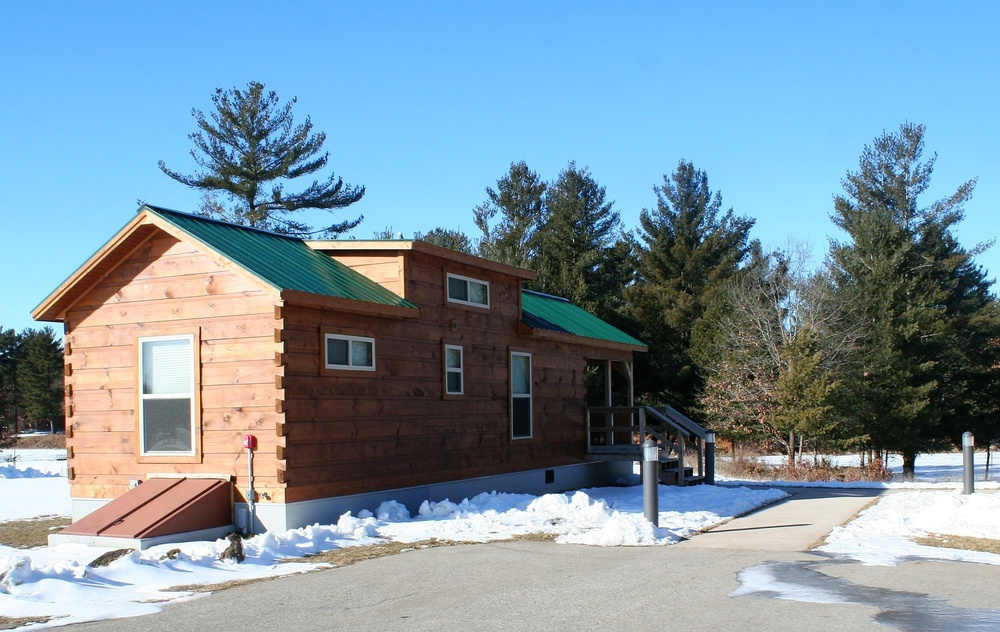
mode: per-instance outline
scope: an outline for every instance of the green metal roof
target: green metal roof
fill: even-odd
[[[280,290],[295,290],[313,294],[337,297],[399,307],[415,308],[415,305],[334,259],[307,246],[302,239],[147,205],[146,209],[232,261],[270,285]]]
[[[522,290],[522,322],[533,328],[571,334],[594,339],[645,347],[643,343],[577,306],[565,299],[527,290]]]

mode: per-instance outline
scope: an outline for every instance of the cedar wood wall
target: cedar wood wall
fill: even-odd
[[[333,253],[336,258],[391,288],[405,276],[406,298],[421,308],[420,320],[358,316],[286,305],[282,310],[284,334],[287,500],[291,501],[394,488],[580,462],[585,451],[586,347],[518,335],[520,280],[513,276],[466,266],[419,251],[407,252],[405,267],[393,252],[380,256]],[[512,440],[509,407],[509,351],[531,351],[533,375],[533,438]],[[322,343],[325,332],[375,338],[375,372],[324,369]],[[446,302],[445,280],[447,272],[490,282],[491,308],[485,309]],[[462,345],[464,356],[464,396],[444,396],[444,344]],[[631,360],[630,352],[612,351],[598,353],[609,359]]]
[[[255,487],[278,501],[284,493],[277,482],[274,458],[279,441],[274,428],[282,416],[275,411],[275,372],[275,297],[242,275],[222,268],[195,246],[158,232],[85,295],[66,315],[67,415],[72,494],[76,498],[115,498],[128,490],[130,479],[145,479],[148,473],[197,473],[241,476],[237,489],[245,487],[246,456],[240,449],[242,436],[251,431],[261,441],[255,464]],[[190,462],[160,458],[138,463],[137,428],[137,340],[140,336],[196,334],[200,341],[201,457]]]
[[[419,320],[374,317],[287,305],[275,310],[276,298],[242,275],[222,268],[198,248],[158,232],[90,291],[66,315],[67,400],[72,496],[78,498],[115,498],[126,491],[131,479],[144,479],[148,473],[198,473],[236,476],[236,490],[245,489],[246,458],[240,438],[250,431],[260,442],[255,458],[255,488],[274,502],[291,502],[580,462],[584,451],[585,365],[589,347],[518,335],[519,280],[512,276],[470,267],[417,251],[407,253],[406,266],[397,255],[336,257],[405,296],[421,308]],[[200,339],[202,456],[195,462],[137,462],[136,338],[194,332]],[[512,440],[509,409],[509,350],[531,351],[533,376],[533,439]],[[323,333],[337,333],[375,338],[375,373],[327,369],[323,366]],[[444,284],[446,271],[490,282],[490,310],[447,303]],[[464,395],[444,397],[443,353],[445,343],[464,346]],[[600,358],[631,361],[629,351],[598,351]]]

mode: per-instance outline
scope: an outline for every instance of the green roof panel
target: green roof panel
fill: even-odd
[[[173,225],[279,290],[294,290],[313,294],[330,296],[400,307],[416,308],[415,305],[338,261],[307,246],[302,239],[146,205],[149,211]]]
[[[565,299],[523,289],[522,294],[522,321],[532,328],[571,334],[594,339],[645,347],[643,343]]]

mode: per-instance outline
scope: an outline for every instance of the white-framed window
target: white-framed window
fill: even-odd
[[[195,452],[196,417],[195,412],[194,335],[175,335],[139,338],[139,442],[141,455],[194,456]]]
[[[455,345],[445,345],[445,380],[446,394],[451,395],[460,395],[464,394],[464,368],[463,347]]]
[[[331,334],[325,334],[325,365],[327,369],[340,369],[370,371],[375,371],[375,340],[372,338]]]
[[[489,283],[484,281],[448,273],[447,280],[448,301],[478,307],[490,307]]]
[[[517,439],[532,438],[532,385],[531,354],[522,352],[511,352],[510,362],[511,372],[510,376],[511,384],[511,408],[512,438]]]

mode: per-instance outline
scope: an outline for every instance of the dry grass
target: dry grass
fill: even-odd
[[[753,457],[739,456],[735,458],[721,459],[717,460],[717,471],[729,477],[757,480],[780,480],[810,482],[840,481],[845,482],[868,481],[891,481],[891,474],[881,461],[876,460],[865,467],[835,467],[828,459],[820,458],[817,463],[802,463],[791,466],[785,465],[772,465],[759,461]]]
[[[263,577],[261,578],[253,578],[233,580],[212,584],[194,584],[171,586],[160,591],[162,592],[185,592],[202,593],[217,592],[228,589],[268,580],[275,579],[277,577]],[[170,599],[163,599],[161,600],[151,600],[145,601],[142,603],[156,603],[168,601]]]
[[[410,550],[462,545],[467,543],[433,538],[410,543],[387,541],[365,546],[356,546],[334,549],[299,558],[287,558],[279,561],[289,563],[326,563],[338,566],[345,566],[367,560],[376,559]]]
[[[67,517],[51,516],[45,516],[28,520],[16,520],[0,522],[0,544],[12,547],[25,549],[48,545],[48,535],[58,531],[70,524],[71,519]]]
[[[18,618],[8,617],[0,615],[0,630],[8,630],[17,628],[31,624],[38,624],[45,623],[53,619],[54,617],[43,616],[33,617],[22,617]]]
[[[982,538],[963,536],[940,534],[929,534],[926,536],[913,538],[913,541],[920,545],[973,551],[1000,554],[1000,540],[996,539]]]
[[[558,536],[559,534],[543,532],[535,532],[516,535],[511,540],[518,541],[554,541]]]

